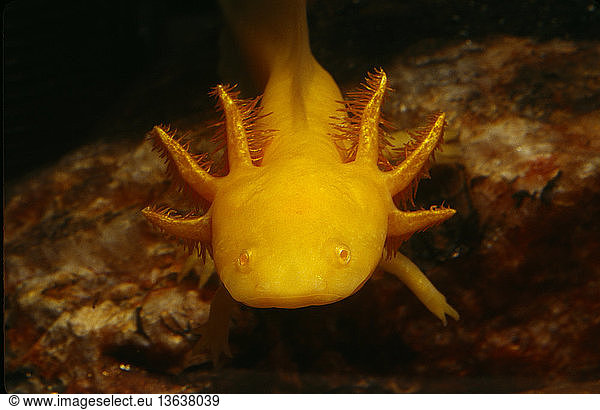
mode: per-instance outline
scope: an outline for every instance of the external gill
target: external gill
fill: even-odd
[[[382,169],[387,170],[391,169],[391,165],[383,154],[383,149],[390,144],[387,137],[387,132],[393,128],[380,112],[386,93],[392,89],[387,86],[387,76],[383,70],[379,69],[372,73],[368,73],[366,80],[359,89],[349,92],[346,100],[342,101],[344,108],[339,110],[343,115],[334,117],[333,127],[335,131],[332,136],[344,162],[354,162],[358,156],[360,161],[371,162],[376,158],[376,164]]]
[[[429,160],[434,151],[439,145],[443,137],[445,122],[445,114],[440,112],[436,117],[427,133],[418,144],[401,163],[386,175],[386,184],[390,192],[395,195],[405,190],[419,175]]]
[[[211,244],[211,210],[201,216],[194,216],[188,215],[184,216],[177,214],[175,210],[167,208],[161,209],[156,209],[148,207],[142,210],[142,214],[147,218],[147,220],[162,231],[168,234],[183,240],[187,248],[191,251],[197,249],[204,260],[207,249],[210,254],[212,253]]]
[[[369,75],[366,83],[361,91],[350,94],[356,99],[347,103],[352,109],[348,114],[349,120],[337,129],[347,134],[355,131],[358,137],[354,144],[355,158],[349,164],[362,167],[369,164],[374,167],[380,162],[382,144],[381,139],[385,139],[385,132],[381,129],[384,121],[381,117],[381,109],[385,93],[389,89],[387,85],[387,76],[383,70],[378,70]],[[445,123],[445,113],[440,113],[435,117],[429,130],[418,134],[414,145],[410,149],[405,159],[397,166],[391,166],[389,170],[380,172],[380,177],[383,181],[391,197],[406,190],[425,170],[430,158],[442,139]],[[456,213],[452,209],[441,207],[433,207],[429,210],[412,211],[392,210],[388,217],[388,244],[392,243],[396,246],[400,242],[409,238],[413,233],[421,231],[441,223]]]
[[[234,86],[224,85],[217,85],[209,94],[217,98],[217,109],[222,112],[222,119],[213,125],[218,128],[212,141],[217,145],[216,151],[225,150],[225,157],[229,157],[228,135],[231,133],[238,142],[242,148],[242,152],[233,153],[234,158],[229,160],[227,164],[216,164],[215,173],[222,174],[227,174],[230,164],[247,163],[245,152],[247,148],[252,165],[260,166],[266,146],[270,143],[275,130],[257,127],[257,122],[269,116],[271,113],[262,114],[262,108],[259,104],[261,100],[261,96],[251,99],[239,99],[239,93]]]
[[[202,164],[198,161],[198,157],[189,152],[188,147],[174,137],[174,133],[157,126],[148,134],[155,146],[166,160],[170,173],[178,178],[181,185],[203,200],[211,204],[220,188],[230,174],[234,174],[241,169],[248,169],[254,167],[248,141],[248,129],[254,118],[255,112],[255,103],[237,99],[237,94],[232,92],[232,87],[217,86],[212,93],[217,97],[224,114],[223,124],[224,128],[223,134],[226,138],[229,174],[223,177],[218,177],[209,173],[207,163]],[[203,256],[206,250],[211,250],[212,233],[211,228],[211,208],[202,216],[179,216],[176,211],[166,208],[159,209],[147,206],[142,212],[149,222],[167,234],[183,239],[190,249],[198,248]]]

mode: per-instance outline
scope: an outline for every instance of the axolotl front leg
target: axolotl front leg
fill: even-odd
[[[448,304],[444,295],[438,291],[418,267],[405,256],[398,252],[388,258],[384,253],[378,267],[387,272],[392,274],[402,281],[417,297],[426,307],[446,325],[446,315],[450,316],[456,320],[459,320],[459,313]]]
[[[224,286],[221,283],[211,304],[208,321],[204,324],[200,330],[201,337],[186,357],[186,365],[191,366],[196,364],[200,364],[206,361],[207,352],[214,365],[218,365],[219,360],[222,354],[232,357],[228,342],[229,330],[232,315],[237,308],[237,302],[233,300]]]

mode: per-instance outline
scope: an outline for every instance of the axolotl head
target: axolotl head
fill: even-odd
[[[386,235],[387,214],[377,185],[349,173],[343,163],[329,169],[321,168],[312,170],[291,165],[278,170],[274,163],[272,167],[256,168],[252,176],[240,178],[223,188],[213,203],[213,255],[220,278],[234,299],[252,307],[270,307],[291,308],[332,303],[352,295],[368,280],[380,259]]]
[[[310,152],[307,143],[298,146],[296,137],[274,140],[258,166],[251,155],[244,120],[240,107],[245,108],[223,87],[216,87],[225,115],[229,173],[222,177],[211,176],[173,135],[156,126],[150,134],[158,148],[167,159],[169,172],[182,181],[183,185],[211,203],[207,212],[200,216],[178,216],[174,210],[146,208],[143,212],[150,222],[167,233],[185,240],[188,245],[211,249],[217,270],[223,283],[233,298],[250,306],[294,308],[336,302],[356,292],[371,275],[381,258],[386,238],[404,238],[443,221],[455,214],[452,209],[444,208],[407,212],[396,209],[392,199],[396,194],[409,190],[441,139],[445,122],[444,114],[438,115],[420,142],[399,165],[388,171],[379,170],[379,112],[386,85],[385,73],[381,71],[367,79],[367,96],[359,101],[359,109],[350,119],[357,122],[348,124],[342,129],[357,132],[355,155],[346,162],[321,149],[332,145],[314,143]]]

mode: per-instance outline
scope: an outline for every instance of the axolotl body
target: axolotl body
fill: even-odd
[[[223,136],[226,141],[227,175],[217,176],[210,171],[210,163],[200,161],[169,131],[156,126],[149,135],[167,160],[171,174],[187,188],[210,204],[205,214],[183,217],[168,209],[147,208],[142,212],[150,222],[165,232],[210,252],[223,286],[212,305],[208,326],[208,344],[218,351],[219,339],[227,339],[227,326],[216,322],[228,322],[227,308],[230,298],[252,307],[296,308],[337,302],[357,292],[378,267],[399,277],[432,312],[446,324],[446,314],[458,320],[458,314],[418,268],[397,250],[398,244],[412,235],[451,217],[456,211],[443,207],[433,207],[429,210],[407,211],[397,209],[393,196],[411,194],[416,180],[424,174],[433,152],[441,142],[445,123],[445,114],[437,114],[426,129],[405,150],[404,160],[394,167],[383,158],[384,133],[380,111],[389,82],[382,69],[370,74],[363,88],[344,101],[336,83],[314,58],[309,47],[304,1],[273,2],[268,6],[277,10],[261,15],[263,31],[252,25],[252,16],[269,2],[258,1],[252,10],[235,2],[223,2],[225,13],[247,57],[252,58],[256,83],[265,85],[262,100],[241,100],[232,87],[218,85],[213,92],[223,113]]]

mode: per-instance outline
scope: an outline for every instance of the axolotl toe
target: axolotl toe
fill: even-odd
[[[252,4],[259,10],[268,3],[273,9],[262,17],[262,31],[248,25],[255,10],[231,7],[232,1],[223,1],[225,14],[249,55],[253,56],[255,71],[265,84],[262,99],[242,100],[232,87],[218,86],[212,91],[223,113],[222,134],[226,144],[225,174],[217,177],[210,162],[191,154],[183,143],[167,130],[157,126],[149,134],[155,145],[166,158],[169,171],[183,186],[211,205],[203,215],[180,216],[170,209],[147,208],[142,212],[150,222],[165,232],[210,252],[223,287],[212,307],[225,306],[224,300],[230,298],[252,307],[296,308],[337,302],[357,292],[378,267],[398,276],[432,312],[446,324],[446,314],[458,320],[458,314],[415,265],[397,251],[399,244],[414,233],[443,222],[456,212],[450,208],[434,207],[428,210],[406,211],[396,208],[394,197],[412,195],[416,183],[425,173],[434,151],[442,141],[445,119],[443,112],[434,116],[426,128],[414,135],[415,140],[403,147],[401,160],[396,166],[387,161],[382,153],[386,135],[381,110],[389,79],[382,69],[370,74],[361,88],[344,101],[335,80],[317,63],[309,49],[304,1],[270,2],[263,0]],[[227,325],[218,325],[215,318],[228,323],[228,316],[212,310],[205,343],[214,351],[227,337]],[[276,24],[287,19],[295,24]]]

